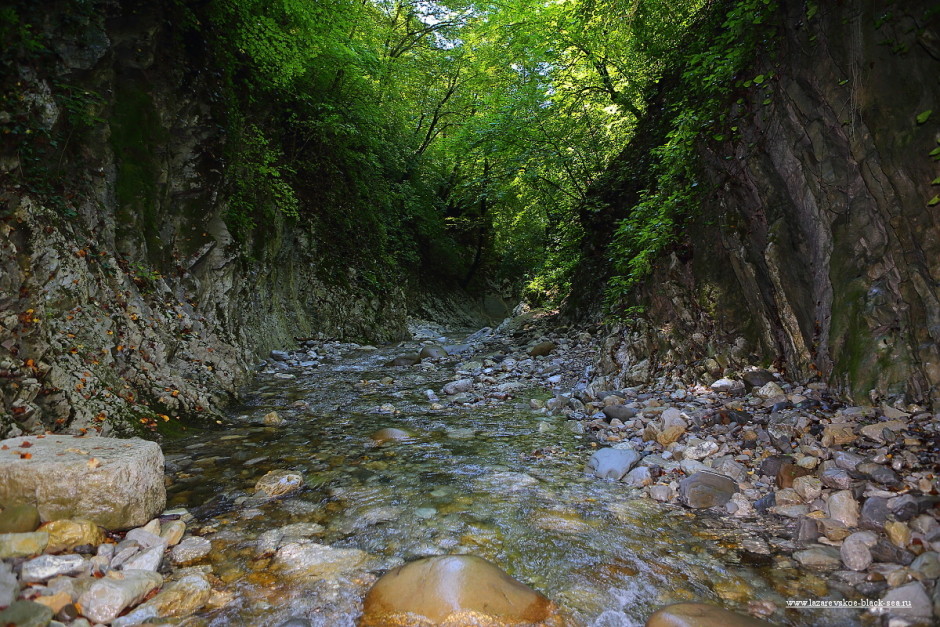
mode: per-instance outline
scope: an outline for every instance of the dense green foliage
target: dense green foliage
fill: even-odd
[[[674,106],[668,140],[655,151],[656,182],[619,226],[611,252],[617,273],[611,289],[615,300],[647,272],[654,257],[675,238],[677,220],[693,204],[697,182],[694,149],[703,136],[730,132],[721,110],[761,35],[760,25],[774,6],[769,0],[503,0],[499,3],[469,0],[164,0],[160,7],[179,41],[198,42],[213,82],[214,114],[225,127],[224,180],[227,224],[240,242],[258,241],[272,225],[292,224],[323,236],[325,243],[378,289],[405,271],[433,268],[435,275],[468,284],[482,275],[511,279],[534,301],[547,302],[565,295],[584,232],[579,216],[599,210],[591,190],[611,161],[628,143],[656,85],[664,75],[680,73],[688,91]],[[0,30],[17,58],[43,54],[44,46],[26,17],[38,18],[33,8],[0,12]],[[101,123],[98,94],[77,87],[57,86],[53,95],[69,115],[69,132]],[[142,5],[126,0],[119,9],[91,0],[75,2],[75,16],[110,10],[135,14]],[[120,189],[118,196],[131,211],[146,212],[140,189]],[[125,124],[114,137],[132,138],[137,124]],[[45,152],[33,161],[55,162]],[[148,181],[142,172],[133,181]]]

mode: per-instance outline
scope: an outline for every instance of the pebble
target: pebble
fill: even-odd
[[[80,597],[78,601],[82,608],[82,614],[93,621],[101,623],[110,623],[125,609],[139,602],[148,594],[162,585],[163,577],[157,572],[139,571],[113,571],[103,578],[96,580]]]
[[[0,559],[27,557],[41,553],[47,546],[49,539],[48,532],[38,532],[0,534]]]
[[[255,491],[263,493],[271,497],[281,496],[299,490],[303,485],[303,476],[297,472],[285,470],[271,470],[259,479],[255,485]]]
[[[834,493],[829,497],[828,504],[829,517],[839,521],[849,527],[853,527],[857,526],[859,519],[859,505],[850,490],[843,490]]]
[[[863,531],[851,534],[843,540],[840,550],[840,554],[842,561],[846,567],[854,571],[862,571],[868,568],[873,561],[869,547],[874,546],[877,541],[877,537],[872,531]]]
[[[823,570],[834,570],[840,567],[841,561],[840,551],[832,547],[820,545],[817,545],[804,550],[793,552],[793,558],[802,565],[808,568]]]
[[[17,627],[45,627],[49,624],[53,617],[54,613],[51,608],[41,604],[25,600],[21,600],[13,603],[8,607],[0,611],[0,625],[13,625]]]

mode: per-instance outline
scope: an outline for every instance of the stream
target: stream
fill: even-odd
[[[233,596],[224,607],[203,611],[196,619],[203,625],[275,625],[297,616],[319,626],[353,626],[361,610],[361,599],[379,574],[391,567],[423,556],[468,553],[493,561],[512,576],[546,594],[582,624],[598,627],[640,625],[662,604],[690,600],[716,603],[743,612],[750,603],[771,601],[781,608],[789,595],[822,596],[827,590],[821,577],[774,566],[740,550],[741,538],[717,516],[654,502],[620,484],[585,475],[583,468],[593,449],[585,437],[572,432],[564,419],[529,409],[528,398],[549,396],[545,389],[525,389],[506,401],[466,406],[451,402],[440,390],[452,377],[458,357],[412,366],[383,365],[409,349],[395,346],[372,350],[342,344],[341,356],[312,368],[293,368],[286,374],[259,374],[221,429],[201,432],[164,444],[172,484],[168,489],[168,507],[186,507],[193,516],[192,531],[213,540],[209,564]],[[261,533],[297,523],[308,523],[313,541],[334,547],[361,549],[377,559],[362,569],[328,578],[292,577],[279,572],[256,548]],[[253,486],[262,475],[277,468],[302,472],[307,486],[279,499],[255,497]],[[369,435],[387,426],[407,430],[414,438],[375,445]],[[286,420],[280,426],[266,426],[261,418],[273,410]],[[442,397],[434,409],[427,389]],[[800,617],[787,616],[788,623],[799,624]]]

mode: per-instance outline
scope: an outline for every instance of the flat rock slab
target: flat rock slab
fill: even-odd
[[[164,480],[164,457],[158,444],[137,438],[125,439],[47,435],[43,437],[26,436],[0,441],[0,502],[7,506],[31,503],[37,507],[43,522],[64,519],[79,519],[88,520],[108,529],[125,529],[143,525],[164,510],[166,499]]]

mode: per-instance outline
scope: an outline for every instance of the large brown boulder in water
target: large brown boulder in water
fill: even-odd
[[[716,606],[699,603],[678,603],[661,608],[648,619],[645,627],[771,627],[772,623],[748,616],[735,613]]]
[[[545,596],[517,581],[493,564],[481,558],[467,555],[427,557],[395,568],[380,578],[365,597],[363,615],[359,627],[463,627],[467,625],[482,627],[521,627],[525,626],[564,627],[572,625],[558,612],[558,607]]]

